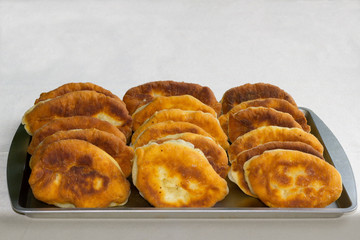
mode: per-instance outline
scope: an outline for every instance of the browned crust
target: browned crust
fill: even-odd
[[[91,129],[76,129],[63,131],[59,131],[45,138],[41,143],[41,149],[52,143],[60,140],[73,139],[77,139],[86,141],[100,148],[106,152],[116,160],[120,167],[125,177],[127,177],[131,174],[132,160],[134,156],[134,152],[132,148],[127,146],[123,140],[113,134],[93,128]],[[30,161],[30,166],[32,169],[36,162]]]
[[[58,131],[68,130],[75,129],[89,129],[93,128],[107,132],[119,137],[122,141],[126,142],[126,139],[124,135],[120,130],[110,123],[93,117],[81,116],[74,116],[72,117],[55,119],[46,124],[36,131],[32,137],[31,143],[28,148],[28,153],[32,154],[37,146],[42,141],[48,136]]]
[[[275,141],[298,141],[306,143],[310,145],[315,149],[322,155],[324,148],[319,140],[315,136],[300,129],[296,128],[287,128],[275,126],[264,126],[251,131],[239,137],[233,142],[229,148],[228,153],[230,162],[232,162],[238,154],[244,151],[265,143]]]
[[[276,126],[292,128],[302,128],[294,119],[290,114],[278,111],[271,108],[257,107],[250,107],[245,109],[229,115],[229,123],[228,130],[230,141],[233,142],[240,136],[259,127],[264,126]]]
[[[164,121],[166,122],[162,122],[154,124],[150,126],[140,134],[133,145],[134,149],[142,146],[148,143],[153,140],[154,140],[170,135],[182,133],[187,132],[194,133],[209,137],[213,139],[214,139],[212,136],[203,129],[196,125],[191,123],[185,122]]]
[[[253,197],[256,197],[250,190],[244,176],[244,168],[243,170],[244,163],[253,157],[261,154],[268,150],[281,149],[295,150],[311,154],[322,159],[323,159],[323,156],[311,146],[305,143],[301,142],[288,142],[286,141],[282,142],[277,141],[273,142],[268,142],[250,149],[242,152],[237,155],[235,161],[232,162],[231,167],[231,171],[237,174],[238,181],[237,183],[241,190],[246,194]]]
[[[34,195],[39,200],[51,204],[63,204],[70,203],[78,207],[93,208],[107,207],[114,203],[120,205],[126,202],[130,193],[130,184],[123,175],[118,165],[114,159],[104,151],[94,145],[82,140],[70,139],[57,141],[46,146],[41,150],[41,154],[37,154],[32,157],[39,158],[30,175],[29,183]]]
[[[229,115],[250,107],[265,107],[272,108],[278,111],[288,113],[301,125],[304,131],[310,132],[311,128],[307,123],[307,120],[303,112],[295,106],[285,100],[277,98],[267,98],[263,99],[257,99],[246,101],[234,106],[230,111],[223,115],[219,116],[219,121],[226,134],[228,130]]]
[[[181,122],[188,122],[197,125],[203,129],[213,137],[216,141],[218,143],[226,150],[227,150],[229,146],[228,139],[226,135],[223,131],[217,119],[212,115],[208,113],[205,113],[201,111],[186,111],[179,109],[165,109],[155,113],[144,123],[133,133],[132,140],[132,145],[139,135],[147,128],[152,125],[156,123],[168,121]]]
[[[133,130],[135,131],[148,119],[157,112],[162,110],[169,109],[178,109],[190,111],[201,111],[210,114],[217,118],[217,114],[213,108],[203,103],[199,100],[189,95],[179,95],[181,96],[158,97],[151,102],[146,105],[144,105],[142,109],[138,109],[132,116],[133,120]]]
[[[335,201],[340,197],[342,190],[342,182],[340,173],[330,164],[315,156],[310,154],[292,150],[269,150],[260,155],[254,157],[245,163],[244,168],[246,179],[250,187],[260,200],[270,207],[303,208],[320,208],[325,207]]]
[[[221,104],[217,101],[215,96],[211,89],[208,87],[193,83],[179,82],[169,80],[167,81],[159,81],[149,82],[132,88],[128,90],[125,94],[123,98],[128,110],[131,115],[135,112],[136,109],[150,102],[157,96],[169,96],[190,95],[198,99],[205,104],[211,107],[219,114],[221,110]]]
[[[121,99],[112,93],[110,91],[99,86],[89,82],[84,83],[80,82],[82,83],[68,83],[48,92],[41,93],[39,98],[35,100],[35,104],[36,104],[41,101],[54,98],[65,94],[71,92],[85,90],[92,90],[118,100],[122,100]]]
[[[23,118],[23,122],[28,133],[31,135],[42,126],[52,120],[58,118],[76,116],[92,116],[97,117],[98,114],[104,114],[116,122],[116,125],[128,138],[131,134],[131,127],[132,119],[127,110],[124,104],[119,101],[105,95],[92,91],[85,90],[83,91],[70,92],[55,98],[40,102],[26,112]]]
[[[207,137],[198,134],[190,133],[180,133],[182,134],[171,135],[167,137],[162,138],[155,141],[156,143],[160,144],[167,141],[180,139],[193,144],[195,148],[200,149],[204,154],[213,168],[222,178],[226,178],[229,170],[228,160],[226,152],[222,147],[217,144],[211,139]]]
[[[287,93],[283,90],[276,86],[270,84],[264,83],[259,83],[251,84],[250,83],[235,87],[230,89],[225,92],[221,101],[222,105],[222,114],[226,114],[229,111],[236,105],[249,100],[264,98],[278,98],[283,99],[289,102],[295,106],[297,106],[293,98]]]
[[[214,171],[204,155],[192,148],[178,143],[166,142],[162,144],[150,144],[135,150],[136,159],[135,163],[137,175],[133,175],[133,182],[147,201],[155,207],[211,207],[217,202],[221,200],[228,194],[227,182]],[[170,201],[168,195],[172,196]],[[162,168],[162,173],[158,172]],[[171,193],[176,192],[176,194]]]

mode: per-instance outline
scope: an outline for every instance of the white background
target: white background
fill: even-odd
[[[103,239],[125,238],[189,239],[196,238],[217,239],[226,237],[268,239],[308,239],[357,239],[356,234],[360,234],[360,211],[337,219],[249,220],[48,220],[31,219],[14,213],[10,206],[6,185],[6,162],[11,141],[25,111],[30,107],[41,92],[48,91],[68,82],[90,81],[110,90],[122,98],[128,88],[150,81],[167,79],[197,83],[208,86],[213,90],[219,100],[227,89],[247,83],[265,82],[277,85],[292,95],[298,105],[312,109],[330,128],[341,143],[351,162],[357,182],[360,183],[360,123],[360,1],[216,1],[162,1],[158,0],[150,1],[10,1],[0,0],[0,149],[0,232],[4,239],[57,239],[97,237]]]

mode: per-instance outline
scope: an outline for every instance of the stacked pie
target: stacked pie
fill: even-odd
[[[217,118],[220,111],[220,105],[216,100],[214,94],[209,88],[194,84],[169,81],[157,81],[135,87],[127,91],[123,99],[132,115],[134,132],[131,139],[131,145],[134,149],[135,155],[133,163],[132,176],[133,183],[137,188],[142,196],[151,204],[156,207],[211,207],[224,198],[228,193],[226,178],[229,168],[226,151],[229,146],[227,136],[223,131]]]
[[[70,83],[46,93],[42,93],[33,106],[24,115],[22,121],[27,131],[33,137],[27,151],[31,155],[30,164],[31,172],[29,183],[36,198],[46,203],[62,207],[81,207],[86,208],[119,206],[125,204],[130,194],[130,182],[126,179],[131,173],[134,150],[126,144],[131,134],[131,118],[123,101],[109,91],[91,83]]]
[[[169,81],[154,81],[128,89],[122,100],[108,90],[91,83],[69,83],[41,95],[24,115],[22,121],[26,130],[32,137],[27,150],[31,156],[29,164],[31,171],[29,182],[36,199],[60,207],[100,208],[125,205],[129,197],[131,182],[138,190],[141,196],[155,207],[211,207],[228,196],[227,178],[233,182],[247,195],[259,199],[269,207],[302,208],[325,207],[338,199],[342,191],[342,181],[339,172],[323,158],[324,147],[313,134],[305,116],[289,93],[276,86],[264,83],[246,84],[229,89],[218,103],[211,88],[192,83]]]
[[[283,90],[270,84],[259,83],[255,84],[247,84],[230,89],[224,93],[222,100],[222,115],[219,119],[224,130],[228,135],[231,142],[228,152],[231,168],[229,172],[229,179],[237,184],[245,194],[258,198],[267,205],[271,207],[301,207],[305,208],[316,207],[324,207],[335,201],[340,195],[342,191],[342,184],[341,177],[337,170],[323,159],[324,148],[318,139],[310,133],[310,128],[307,124],[305,116],[298,108],[293,98]]]

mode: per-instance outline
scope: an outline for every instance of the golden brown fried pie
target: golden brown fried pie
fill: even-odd
[[[229,157],[230,162],[233,162],[238,154],[244,151],[265,143],[275,141],[296,141],[303,142],[310,145],[317,151],[321,154],[323,154],[323,146],[317,138],[311,134],[306,132],[301,129],[295,128],[287,128],[275,126],[264,126],[251,131],[239,137],[233,142],[228,151]]]
[[[260,200],[270,207],[303,208],[318,208],[325,207],[335,201],[340,197],[342,190],[342,182],[340,174],[332,165],[313,155],[293,150],[270,150],[252,158],[244,164],[245,177],[250,189],[253,194],[257,195]]]
[[[185,122],[164,121],[166,122],[162,122],[154,124],[145,129],[137,138],[132,146],[136,149],[138,147],[145,145],[151,141],[152,140],[156,140],[165,136],[188,132],[202,135],[208,137],[212,138],[215,141],[212,136],[203,129],[196,125],[191,123]]]
[[[288,113],[301,125],[304,131],[310,132],[310,127],[307,123],[306,117],[305,117],[304,113],[295,106],[285,100],[276,98],[268,98],[264,99],[258,99],[246,101],[234,106],[230,111],[223,115],[219,116],[219,121],[226,134],[228,130],[229,115],[245,109],[249,107],[265,107],[272,108],[276,110],[281,112]]]
[[[26,131],[31,135],[38,129],[45,124],[54,119],[65,117],[78,116],[90,116],[105,120],[111,123],[117,127],[128,137],[132,133],[131,126],[132,121],[124,104],[119,101],[100,93],[93,91],[84,90],[82,91],[70,92],[52,99],[40,102],[28,110],[23,117],[22,122],[25,126]]]
[[[133,120],[133,130],[135,131],[149,118],[156,112],[166,109],[178,109],[196,111],[200,111],[211,114],[216,118],[217,114],[214,109],[203,103],[199,100],[189,95],[180,95],[182,96],[158,97],[151,102],[137,109],[132,116]]]
[[[230,180],[237,184],[242,191],[249,196],[256,197],[254,194],[252,194],[245,180],[243,167],[244,163],[253,157],[259,155],[268,150],[281,149],[295,150],[311,154],[319,158],[323,159],[323,156],[311,146],[305,143],[301,142],[289,142],[285,141],[283,142],[275,141],[277,142],[268,142],[255,147],[248,150],[243,151],[237,155],[235,160],[232,162],[230,170],[228,175]]]
[[[252,84],[248,83],[237,87],[232,88],[226,91],[223,96],[221,101],[222,105],[222,113],[225,114],[233,108],[234,106],[246,101],[250,100],[266,98],[278,98],[283,99],[289,102],[295,106],[297,106],[293,98],[287,93],[283,90],[276,86],[270,84],[262,83],[258,83]]]
[[[169,96],[190,95],[198,99],[205,104],[211,107],[219,114],[221,110],[221,104],[217,101],[215,96],[211,89],[207,87],[192,83],[179,82],[173,81],[156,81],[150,82],[131,88],[125,94],[123,98],[128,110],[131,115],[136,111],[136,109],[152,101],[157,97],[162,96]]]
[[[75,129],[89,129],[93,128],[107,132],[119,137],[122,141],[126,142],[125,136],[120,130],[110,123],[106,121],[97,118],[84,116],[72,116],[74,117],[60,118],[52,120],[40,128],[33,134],[31,142],[28,148],[28,153],[33,154],[34,150],[38,145],[42,141],[48,136],[55,133],[55,132],[60,131]]]
[[[198,149],[194,149],[193,145],[180,140],[172,140],[160,144],[152,143],[136,149],[133,168],[133,182],[143,197],[152,205],[156,207],[211,207],[219,201],[223,200],[228,193],[227,182],[215,172],[202,152]]]
[[[190,143],[194,145],[194,148],[201,150],[213,168],[222,178],[226,178],[227,174],[229,170],[228,160],[226,152],[221,146],[216,143],[210,138],[198,134],[190,133],[179,133],[181,134],[170,135],[159,139],[154,141],[159,144],[171,140],[183,140]]]
[[[290,114],[278,111],[271,108],[257,107],[251,107],[241,110],[233,114],[230,114],[228,128],[229,138],[232,143],[240,136],[250,131],[263,126],[276,126],[292,128],[298,128],[302,129],[301,127],[294,119]]]
[[[218,143],[225,149],[229,148],[229,143],[228,143],[226,134],[223,131],[218,121],[215,117],[210,114],[199,111],[186,111],[178,109],[166,109],[155,113],[135,131],[132,137],[132,145],[140,134],[151,125],[161,122],[169,121],[180,122],[188,122],[196,125],[200,127],[210,134],[216,141]]]
[[[108,90],[101,87],[97,85],[92,83],[87,82],[85,83],[68,83],[61,86],[51,91],[47,92],[41,93],[39,98],[35,100],[35,104],[36,104],[41,101],[54,98],[58,96],[60,96],[70,92],[86,90],[92,90],[105,95],[111,97],[115,99],[120,100],[120,98],[113,94]]]
[[[62,140],[46,145],[40,154],[32,156],[39,158],[33,168],[29,179],[29,183],[35,197],[39,200],[49,204],[62,207],[97,208],[122,205],[126,203],[130,193],[130,185],[124,176],[117,162],[109,155],[104,151],[88,142],[81,140],[69,139],[71,140]]]
[[[126,178],[131,174],[132,162],[131,162],[134,156],[134,152],[132,148],[127,146],[123,140],[116,136],[110,133],[103,131],[99,130],[92,128],[94,129],[78,129],[63,131],[59,131],[47,137],[40,143],[39,147],[44,148],[44,146],[60,140],[71,139],[77,139],[86,141],[100,148],[110,155],[119,165]],[[37,163],[33,161],[40,159],[38,158],[33,158],[30,162],[31,169]],[[36,155],[36,149],[35,152]]]

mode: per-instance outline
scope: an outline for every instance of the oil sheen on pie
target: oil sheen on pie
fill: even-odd
[[[92,129],[92,128],[107,132],[112,134],[120,138],[124,142],[126,142],[126,138],[124,134],[116,127],[110,123],[106,121],[93,117],[83,116],[74,116],[72,117],[68,117],[55,119],[50,121],[37,130],[33,135],[30,143],[27,150],[29,154],[33,154],[34,150],[42,140],[58,131],[62,131],[74,129]]]
[[[228,151],[229,157],[230,162],[234,161],[237,155],[243,151],[247,150],[267,142],[278,141],[296,141],[303,142],[310,145],[317,151],[321,154],[323,154],[324,147],[318,139],[313,135],[302,130],[298,128],[289,128],[274,126],[264,126],[251,131],[239,137],[233,142]]]
[[[41,93],[39,98],[35,100],[35,104],[36,104],[41,101],[54,98],[65,94],[70,92],[86,90],[92,90],[110,97],[119,100],[121,99],[115,95],[108,90],[104,88],[93,83],[88,82],[84,83],[82,82],[78,82],[80,83],[67,83],[57,88],[47,92]]]
[[[69,139],[71,140],[62,140],[46,145],[43,151],[35,156],[39,158],[33,168],[29,179],[29,183],[35,198],[46,203],[60,207],[95,208],[118,206],[124,205],[127,201],[130,194],[130,185],[123,174],[117,162],[108,154],[104,151],[88,142],[81,140]]]
[[[290,114],[302,127],[304,131],[309,132],[311,128],[307,123],[307,119],[302,111],[292,104],[285,100],[277,98],[266,98],[262,99],[257,99],[246,101],[234,106],[230,111],[224,114],[219,117],[219,121],[226,134],[228,130],[229,115],[245,109],[249,107],[265,107],[274,109],[278,111]]]
[[[90,116],[105,120],[111,123],[120,129],[124,133],[126,137],[129,137],[131,133],[131,126],[132,120],[124,104],[113,98],[94,91],[85,90],[81,91],[70,92],[52,99],[40,102],[35,105],[26,112],[23,117],[22,122],[25,126],[26,131],[32,136],[36,130],[50,121],[58,118],[76,116]]]
[[[217,100],[212,90],[208,87],[193,83],[172,81],[168,81],[159,81],[149,82],[132,88],[128,90],[125,94],[123,98],[128,110],[131,115],[140,107],[154,100],[155,98],[163,96],[169,96],[190,95],[196,98],[205,104],[213,108],[218,115],[221,110],[221,104]]]
[[[318,208],[325,207],[335,201],[340,197],[342,190],[342,182],[340,173],[331,165],[327,162],[311,154],[293,150],[272,150],[266,151],[262,154],[254,157],[247,161],[244,165],[245,178],[252,193],[257,196],[264,203],[270,207],[293,208]]]
[[[217,174],[201,151],[194,148],[192,144],[186,142],[181,140],[171,140],[160,144],[152,143],[136,149],[133,168],[133,183],[138,189],[141,195],[152,205],[156,207],[212,207],[219,201],[223,200],[228,193],[228,189],[227,182]]]
[[[211,138],[198,134],[186,132],[187,133],[182,133],[173,135],[169,135],[165,137],[155,140],[156,143],[160,144],[166,141],[173,140],[183,140],[190,143],[194,145],[194,147],[202,151],[209,162],[214,169],[221,177],[226,178],[229,168],[227,154],[225,150]]]
[[[155,113],[135,131],[132,137],[132,143],[134,143],[137,138],[145,129],[154,124],[161,122],[167,121],[184,122],[188,122],[196,125],[200,127],[210,134],[224,149],[228,149],[229,145],[226,134],[223,131],[219,123],[217,118],[208,113],[205,113],[201,111],[188,111],[177,109],[166,109]]]
[[[251,107],[241,110],[233,114],[230,114],[228,128],[229,138],[232,143],[240,136],[248,132],[260,127],[265,126],[276,126],[292,128],[297,128],[302,129],[299,123],[298,124],[291,115],[287,113],[281,112],[271,108],[259,107]]]
[[[170,135],[188,132],[193,133],[199,134],[204,136],[209,137],[215,141],[215,139],[208,133],[205,130],[198,126],[194,124],[186,122],[185,122],[164,121],[166,122],[162,122],[154,124],[153,124],[144,130],[137,138],[132,146],[136,149],[138,147],[145,145],[151,141],[154,140]]]
[[[248,83],[243,85],[236,87],[230,89],[225,92],[221,100],[222,106],[222,114],[225,114],[231,110],[235,106],[241,103],[249,100],[269,98],[276,98],[283,99],[287,101],[295,106],[297,106],[294,100],[291,95],[286,92],[278,87],[267,83],[258,83],[252,84]]]
[[[126,178],[131,174],[132,163],[131,162],[134,156],[134,152],[132,148],[127,146],[120,138],[110,133],[93,128],[91,129],[76,129],[63,131],[59,131],[45,138],[40,144],[37,148],[43,149],[47,145],[60,140],[71,139],[77,139],[86,141],[100,148],[110,155],[119,165]],[[33,161],[40,159],[35,157],[29,162],[31,169],[37,163]],[[36,149],[34,155],[36,155],[37,153]]]
[[[194,97],[190,95],[179,95],[181,96],[159,97],[155,98],[154,100],[147,104],[139,108],[132,114],[133,122],[133,130],[135,131],[149,118],[156,112],[166,109],[178,109],[194,111],[200,111],[212,114],[215,118],[217,115],[215,110]]]
[[[235,160],[232,162],[230,170],[228,176],[230,180],[237,184],[242,191],[249,196],[256,197],[256,196],[252,194],[245,180],[243,167],[244,163],[253,157],[259,155],[268,150],[281,149],[295,150],[300,151],[311,154],[320,158],[323,159],[323,156],[311,146],[305,143],[301,142],[279,141],[275,141],[273,142],[268,142],[257,146],[248,150],[243,151],[237,155]]]

